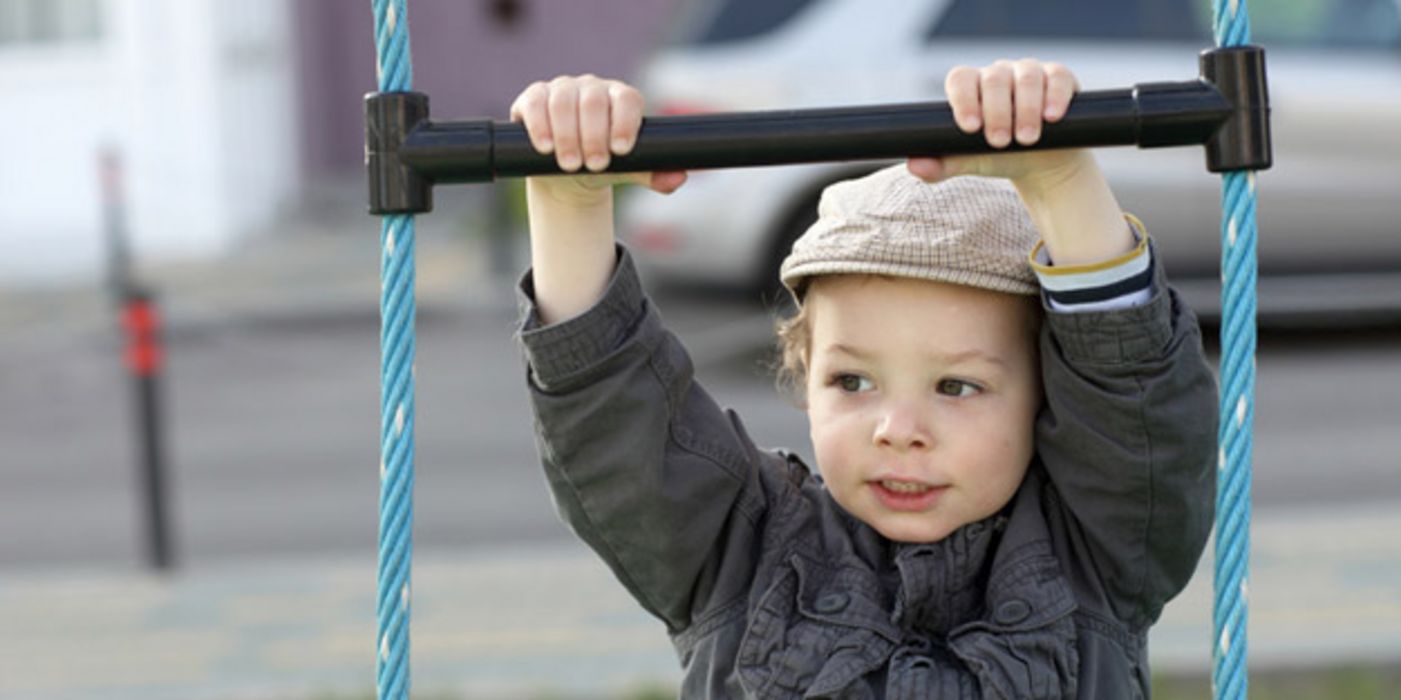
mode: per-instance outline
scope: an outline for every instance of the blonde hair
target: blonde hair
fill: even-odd
[[[807,305],[799,305],[795,314],[787,317],[780,317],[775,321],[776,347],[777,355],[773,366],[778,390],[801,407],[805,406],[806,398],[807,362],[809,354],[811,338],[810,317]]]

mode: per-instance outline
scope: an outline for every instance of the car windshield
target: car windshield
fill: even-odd
[[[718,2],[692,2],[683,9],[682,21],[678,22],[670,43],[677,45],[707,45],[734,42],[767,34],[779,28],[814,4],[818,0],[727,0]]]
[[[931,28],[927,37],[932,40],[949,37],[986,38],[1046,38],[1087,39],[1117,37],[1144,39],[1199,39],[1206,34],[1187,0],[1081,0],[1073,2],[1048,2],[1044,0],[954,0],[946,11]]]
[[[1211,43],[1211,4],[1206,0],[1085,0],[1048,2],[1044,0],[954,0],[926,33],[927,42],[950,38],[1011,38],[1190,41],[1205,45]],[[1282,44],[1336,47],[1394,47],[1401,43],[1401,17],[1396,0],[1251,0],[1248,6],[1253,43],[1264,45]]]

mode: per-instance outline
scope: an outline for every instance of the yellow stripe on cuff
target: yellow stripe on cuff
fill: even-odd
[[[1124,213],[1125,218],[1133,230],[1138,243],[1132,251],[1110,259],[1100,262],[1066,266],[1045,265],[1038,262],[1038,258],[1045,244],[1044,240],[1039,240],[1029,255],[1029,261],[1037,275],[1061,276],[1088,273],[1109,269],[1123,265],[1148,253],[1148,236],[1142,222],[1135,215]]]

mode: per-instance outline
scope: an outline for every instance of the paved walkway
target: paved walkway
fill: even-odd
[[[65,569],[17,570],[0,566],[0,700],[155,700],[371,697],[374,681],[374,552],[319,559],[223,561],[162,578],[135,571]],[[414,570],[413,678],[416,694],[443,691],[462,697],[615,697],[624,689],[673,684],[679,671],[660,625],[640,612],[593,557],[580,547],[555,545],[507,551],[419,551]],[[1401,660],[1401,503],[1335,510],[1256,511],[1250,647],[1253,669]],[[163,266],[151,272],[171,302],[166,311],[174,326],[296,317],[311,308],[318,313],[374,314],[378,285],[375,224],[357,218],[335,231],[325,227],[263,241],[217,266]],[[451,234],[446,216],[427,219],[419,235],[419,306],[471,303],[472,293],[501,286],[483,283],[482,241]],[[112,313],[101,289],[0,293],[0,330],[13,345],[28,336],[107,327]],[[1210,556],[1202,572],[1154,630],[1153,654],[1158,672],[1202,674],[1210,667]]]
[[[361,557],[270,561],[228,561],[162,578],[142,573],[80,570],[0,573],[0,698],[18,700],[141,700],[366,697],[374,689],[374,554]],[[612,697],[643,687],[670,687],[678,676],[677,665],[661,626],[639,610],[591,555],[579,547],[553,545],[508,551],[419,552],[414,567],[412,657],[415,694],[471,698]],[[1401,507],[1375,507],[1347,512],[1260,513],[1255,527],[1250,646],[1253,670],[1401,660]],[[1210,560],[1154,631],[1152,651],[1157,672],[1201,674],[1209,667]]]

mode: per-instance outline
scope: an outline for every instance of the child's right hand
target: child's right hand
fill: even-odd
[[[523,124],[536,150],[542,154],[554,154],[561,169],[568,172],[600,173],[608,167],[613,155],[626,155],[634,147],[641,124],[644,100],[639,91],[623,82],[583,75],[557,77],[548,82],[536,81],[523,90],[510,107],[510,120]],[[531,186],[561,202],[585,206],[611,199],[611,186],[621,183],[636,183],[662,193],[675,192],[687,179],[684,171],[649,173],[585,174],[569,176],[545,176],[529,178]]]

